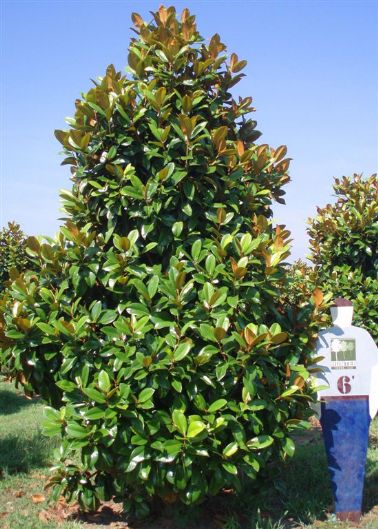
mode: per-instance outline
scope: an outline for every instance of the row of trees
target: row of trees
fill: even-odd
[[[227,51],[217,34],[206,45],[197,30],[195,19],[186,8],[178,18],[174,8],[159,8],[149,24],[136,14],[132,15],[137,37],[130,42],[127,77],[109,66],[104,77],[76,103],[76,112],[68,131],[55,131],[72,171],[73,190],[61,193],[67,219],[55,240],[28,239],[26,252],[35,270],[12,272],[0,305],[0,362],[30,395],[38,392],[50,406],[46,412],[45,433],[61,437],[60,459],[50,482],[56,495],[77,499],[85,509],[94,509],[100,500],[114,498],[139,515],[147,514],[151,498],[167,502],[195,503],[228,487],[239,490],[244,479],[259,480],[263,469],[295,452],[291,432],[304,426],[316,394],[311,379],[314,344],[318,328],[326,324],[329,295],[322,293],[316,280],[303,281],[303,297],[293,288],[298,274],[288,272],[285,263],[290,251],[289,234],[285,227],[272,225],[272,202],[283,202],[284,186],[289,180],[285,146],[257,145],[256,122],[246,117],[253,110],[251,97],[234,99],[230,90],[241,79],[245,62]],[[314,219],[312,245],[327,260],[338,250],[337,273],[343,276],[342,246],[328,245],[326,223],[332,222],[337,240],[338,221],[331,206]],[[355,184],[366,185],[357,177],[339,184],[353,198]],[[364,282],[369,259],[365,260],[358,277]],[[360,254],[357,243],[350,264],[355,266]],[[376,220],[377,200],[372,198],[372,218]],[[316,278],[321,278],[322,265],[316,261]],[[345,222],[353,209],[345,205]]]

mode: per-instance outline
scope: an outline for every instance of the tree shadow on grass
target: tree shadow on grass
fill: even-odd
[[[378,498],[378,449],[376,447],[374,451],[377,455],[377,456],[368,456],[366,467],[366,474],[364,492],[364,504],[363,508],[364,512],[368,512],[377,505]]]
[[[323,520],[327,518],[328,508],[332,502],[332,497],[323,442],[317,437],[308,440],[304,446],[297,446],[295,457],[281,464],[270,465],[263,471],[264,481],[260,482],[246,481],[240,494],[231,495],[223,499],[220,507],[230,515],[239,516],[240,527],[249,529],[253,527],[297,527],[301,524],[308,524],[316,520]]]
[[[12,391],[4,390],[0,390],[0,415],[8,415],[16,413],[24,408],[24,407],[35,404],[39,399],[28,399],[21,394],[17,394]]]
[[[27,473],[32,469],[45,466],[51,463],[53,445],[51,440],[43,436],[40,430],[28,437],[22,435],[16,436],[8,436],[0,440],[0,470],[9,474],[22,473]]]

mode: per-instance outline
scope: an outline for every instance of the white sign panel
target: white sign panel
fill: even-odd
[[[352,326],[343,328],[336,326],[330,328],[320,332],[317,344],[316,355],[325,357],[319,364],[324,373],[318,375],[320,385],[326,384],[330,388],[320,391],[320,397],[365,396],[370,396],[370,408],[372,417],[376,414],[378,407],[378,348],[369,333],[364,329]]]

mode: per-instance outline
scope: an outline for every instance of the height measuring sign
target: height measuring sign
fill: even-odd
[[[335,326],[320,332],[318,340],[316,354],[325,358],[319,362],[323,372],[318,374],[318,381],[322,386],[326,385],[328,389],[320,389],[319,394],[322,403],[321,421],[334,499],[337,518],[343,520],[359,521],[361,513],[370,420],[376,415],[378,407],[378,350],[370,334],[364,329],[352,326],[341,327]],[[343,305],[337,310],[344,310]]]
[[[328,389],[321,390],[319,396],[323,401],[330,397],[335,398],[365,396],[369,398],[370,415],[373,418],[377,412],[378,406],[378,349],[370,334],[364,329],[353,326],[342,328],[335,326],[320,332],[318,339],[316,355],[324,357],[319,366],[324,372],[318,376],[320,384],[327,385]]]

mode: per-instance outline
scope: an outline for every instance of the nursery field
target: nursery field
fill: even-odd
[[[42,418],[43,406],[39,399],[28,400],[10,383],[0,381],[0,528],[5,529],[120,529],[289,529],[349,529],[349,524],[335,522],[332,512],[331,497],[320,430],[315,428],[297,439],[298,447],[295,456],[282,467],[272,470],[269,478],[271,483],[263,495],[254,490],[246,490],[238,498],[228,491],[222,497],[195,508],[171,507],[164,513],[156,513],[153,518],[143,522],[126,521],[119,511],[119,506],[110,504],[103,505],[98,513],[79,518],[76,506],[67,506],[63,499],[56,505],[49,504],[44,486],[49,474],[48,466],[53,460],[54,441],[43,437],[40,426]],[[367,529],[378,529],[378,422],[376,418],[371,429],[365,488],[364,514],[360,527]]]

